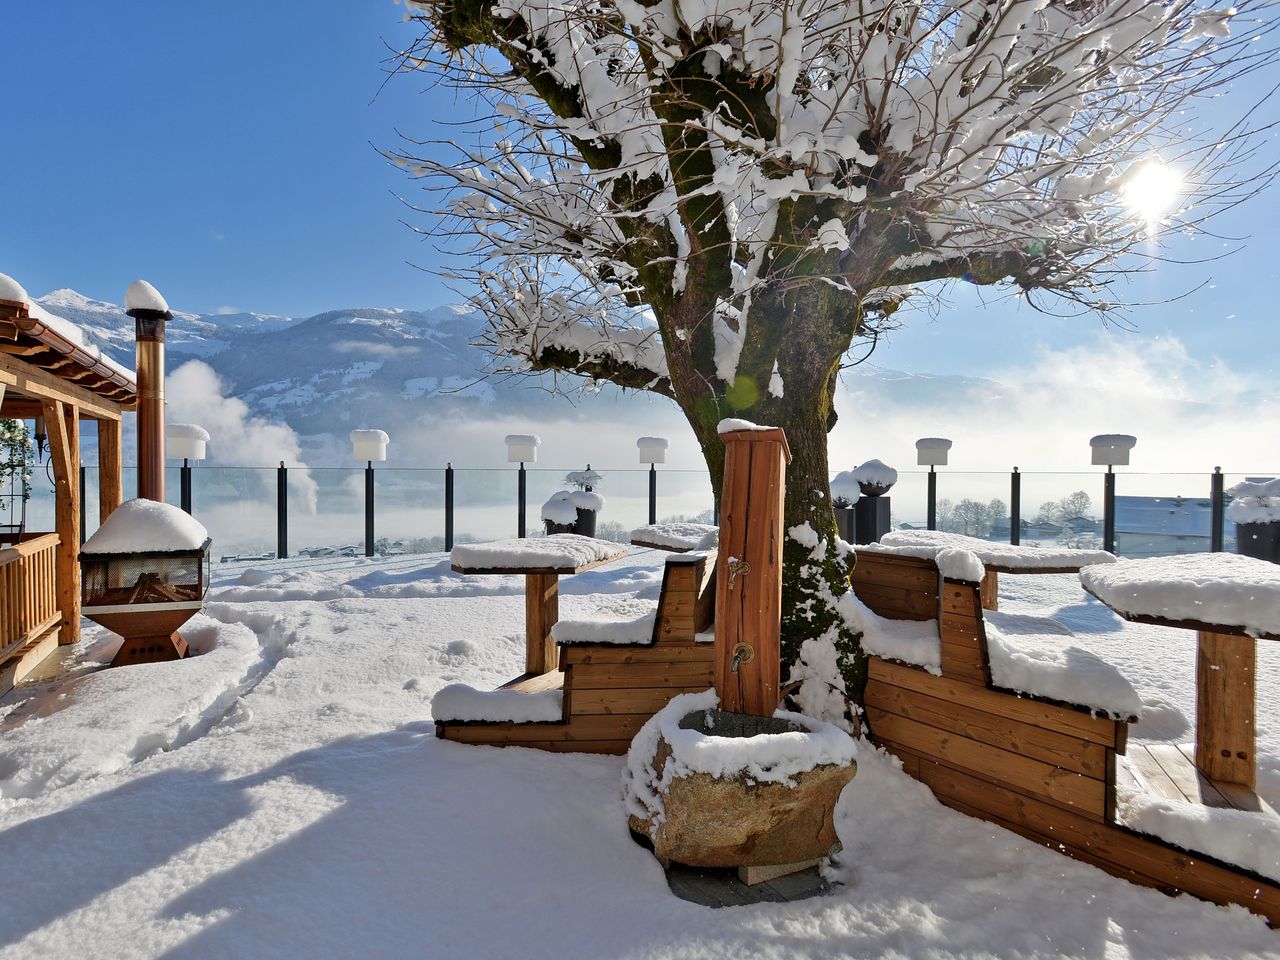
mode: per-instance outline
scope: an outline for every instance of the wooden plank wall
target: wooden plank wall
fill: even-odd
[[[437,734],[443,739],[496,746],[515,745],[555,751],[624,754],[641,725],[679,693],[704,691],[712,685],[714,644],[695,642],[695,636],[709,628],[714,611],[714,565],[708,557],[678,557],[666,563],[653,644],[645,647],[602,644],[561,646],[559,668],[563,671],[564,719],[558,723],[437,723]]]
[[[1218,904],[1238,903],[1280,925],[1280,886],[1240,869],[1187,853],[1152,837],[1138,834],[1115,823],[1116,756],[1125,750],[1127,723],[1093,716],[1088,711],[990,688],[980,585],[940,579],[932,562],[862,553],[854,579],[855,593],[882,616],[917,619],[922,605],[902,604],[894,593],[909,577],[912,566],[918,574],[932,572],[938,587],[936,603],[942,647],[943,677],[920,668],[871,657],[866,697],[867,720],[873,740],[901,759],[905,772],[927,784],[941,802],[965,814],[994,823],[1048,847],[1130,881],[1172,893],[1186,892]]]

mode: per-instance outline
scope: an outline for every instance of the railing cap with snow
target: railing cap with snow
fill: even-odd
[[[379,429],[357,429],[351,431],[349,436],[352,446],[354,459],[369,461],[385,461],[387,457],[387,448],[390,439],[387,433]]]
[[[508,449],[508,463],[532,463],[537,461],[537,449],[541,444],[540,437],[536,435],[526,435],[512,434],[505,437],[505,443]]]
[[[165,430],[167,456],[176,459],[188,459],[201,460],[206,457],[206,445],[210,438],[209,432],[197,424],[179,423],[167,424]]]
[[[639,453],[639,459],[642,464],[652,464],[665,463],[665,453],[669,446],[669,442],[666,438],[656,437],[641,437],[636,440]]]

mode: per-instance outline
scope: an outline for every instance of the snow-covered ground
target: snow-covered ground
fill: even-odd
[[[465,746],[435,740],[429,714],[432,694],[448,683],[494,686],[519,672],[523,654],[523,578],[453,575],[444,555],[373,560],[335,559],[218,567],[208,609],[187,632],[201,656],[182,662],[100,671],[115,643],[96,629],[69,658],[67,674],[22,688],[0,703],[0,835],[5,881],[0,903],[0,957],[344,957],[538,958],[911,957],[1276,957],[1280,938],[1253,915],[1138,888],[943,807],[884,756],[865,746],[837,814],[845,851],[833,871],[843,883],[831,896],[796,903],[710,910],[672,897],[656,860],[628,837],[621,785],[623,759]],[[1187,632],[1123,623],[1066,576],[1003,577],[1002,610],[1057,616],[1075,629],[1080,645],[1123,669],[1146,703],[1133,739],[1190,740],[1195,638]],[[627,560],[562,580],[561,617],[589,617],[600,604],[656,597],[664,554],[643,550]],[[1259,788],[1274,804],[1280,800],[1280,644],[1259,643]]]

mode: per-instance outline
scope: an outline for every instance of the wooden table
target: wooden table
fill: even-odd
[[[1196,682],[1197,688],[1195,766],[1212,782],[1230,793],[1233,787],[1244,787],[1253,792],[1256,785],[1256,643],[1257,639],[1280,640],[1280,633],[1257,632],[1253,636],[1240,626],[1157,615],[1120,609],[1090,586],[1083,575],[1084,589],[1127,621],[1192,630],[1197,634]],[[1150,561],[1136,560],[1126,562],[1126,568],[1135,568]]]
[[[558,618],[558,581],[561,576],[570,576],[614,561],[626,555],[628,551],[620,545],[613,544],[619,548],[617,552],[586,562],[536,566],[519,564],[487,565],[451,562],[451,569],[455,572],[471,575],[524,575],[526,584],[525,599],[526,673],[543,674],[558,668],[557,647],[550,633]],[[498,552],[504,545],[528,543],[517,541],[499,541],[481,546],[493,547]],[[554,536],[537,541],[543,543],[554,540]]]
[[[893,547],[916,547],[936,550],[948,548],[968,550],[977,556],[986,570],[981,586],[982,608],[989,610],[998,610],[998,577],[1000,573],[1033,575],[1075,573],[1092,564],[1114,562],[1115,556],[1105,551],[1062,548],[1041,548],[993,542],[963,535],[938,531],[911,530],[890,532],[880,539],[883,545]]]

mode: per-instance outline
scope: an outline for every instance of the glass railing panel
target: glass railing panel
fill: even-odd
[[[290,557],[364,555],[364,468],[307,468],[293,467],[288,470],[288,542]],[[274,508],[270,513],[271,531],[275,531]],[[272,503],[275,496],[273,484]]]
[[[375,467],[375,551],[389,555],[425,553],[443,551],[445,544],[445,471],[440,469],[385,468]]]
[[[517,469],[513,467],[509,469],[454,469],[455,509],[455,542],[462,543],[515,537],[517,533]],[[528,495],[527,531],[532,535],[540,529],[539,518],[540,501],[535,501],[533,495]]]
[[[1103,540],[1104,479],[1100,472],[1058,472],[1020,471],[1020,542],[1025,545],[1035,544],[1084,548],[1101,548]]]
[[[1212,522],[1211,481],[1209,473],[1159,473],[1131,472],[1124,468],[1116,468],[1116,554],[1127,557],[1144,557],[1206,552],[1210,551]]]
[[[211,548],[215,562],[224,559],[274,557],[276,549],[276,470],[268,467],[250,468],[199,464],[192,467],[192,515],[206,527],[213,542]],[[166,485],[166,500],[177,503],[180,498],[180,486],[175,479]]]

